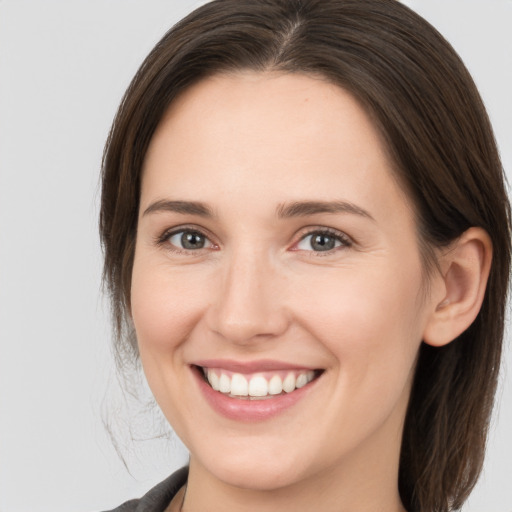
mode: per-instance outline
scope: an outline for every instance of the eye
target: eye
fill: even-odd
[[[213,246],[212,242],[203,234],[198,231],[192,230],[179,230],[165,235],[163,239],[179,250],[193,251],[208,248],[212,248]]]
[[[296,244],[295,249],[298,250],[320,252],[327,252],[342,247],[350,246],[352,244],[346,235],[336,232],[318,230],[307,234]]]

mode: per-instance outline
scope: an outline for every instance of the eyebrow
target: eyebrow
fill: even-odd
[[[348,213],[374,220],[370,213],[355,204],[345,201],[295,201],[293,202],[280,204],[276,210],[277,217],[281,219],[310,216],[311,215],[326,213],[334,214],[339,213]],[[182,214],[196,215],[201,217],[210,218],[214,217],[213,211],[205,203],[193,201],[167,200],[158,200],[147,207],[142,216],[156,212],[172,212]]]
[[[324,213],[348,213],[364,217],[373,220],[375,220],[368,211],[352,203],[345,201],[295,201],[293,202],[279,205],[277,209],[277,214],[278,218],[285,218],[300,217]]]
[[[164,211],[182,214],[196,215],[203,217],[210,218],[214,216],[212,210],[205,204],[200,202],[192,201],[166,200],[158,200],[150,205],[144,212],[143,216],[151,213]]]

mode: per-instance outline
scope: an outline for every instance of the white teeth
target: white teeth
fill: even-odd
[[[270,379],[269,384],[269,394],[272,395],[276,395],[281,393],[283,389],[282,387],[283,385],[281,378],[279,376],[275,375]]]
[[[231,387],[230,391],[232,395],[243,396],[248,396],[250,388],[246,379],[244,376],[238,373],[234,373],[231,379]]]
[[[296,385],[296,381],[295,377],[293,373],[289,373],[286,377],[283,382],[283,390],[287,393],[289,393],[295,390]]]
[[[239,373],[233,373],[225,372],[221,369],[205,369],[205,375],[212,388],[217,391],[234,396],[245,397],[265,397],[268,395],[278,395],[284,392],[290,393],[297,389],[301,388],[313,380],[315,376],[315,372],[311,370],[298,372],[291,371],[287,373],[283,372],[274,375],[268,380],[261,374],[256,374],[251,377],[245,376]],[[283,380],[282,375],[286,375]]]
[[[310,382],[314,379],[314,371],[311,370],[306,373],[303,373],[299,374],[296,380],[296,388],[300,388],[304,386]]]
[[[308,383],[307,376],[307,375],[303,373],[299,375],[298,376],[296,380],[296,385],[295,383],[296,388],[301,388],[307,384]]]
[[[219,386],[219,391],[223,393],[230,393],[231,389],[231,380],[227,375],[223,373],[220,377]]]
[[[214,390],[219,391],[219,378],[217,374],[212,370],[209,369],[207,373],[207,378],[211,386]]]
[[[249,396],[261,397],[266,396],[268,393],[269,388],[267,380],[262,376],[255,376],[251,378],[249,385]]]

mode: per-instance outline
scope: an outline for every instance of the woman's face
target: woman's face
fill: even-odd
[[[229,484],[256,489],[275,489],[327,472],[351,473],[357,467],[379,472],[397,469],[401,432],[418,349],[433,306],[423,292],[424,278],[411,205],[393,177],[393,169],[380,138],[368,116],[348,93],[319,79],[293,74],[247,73],[210,77],[186,91],[169,109],[153,137],[145,160],[131,294],[132,313],[143,366],[151,389],[168,420],[190,450],[192,465]]]

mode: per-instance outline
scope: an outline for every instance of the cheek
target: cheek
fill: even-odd
[[[131,297],[132,316],[141,352],[148,350],[163,354],[181,344],[188,336],[205,306],[205,282],[200,274],[188,272],[186,276],[175,269],[171,270],[164,264],[150,265],[136,258],[134,264],[132,280]]]
[[[343,369],[343,375],[358,381],[374,376],[390,382],[390,374],[394,369],[403,377],[410,369],[421,341],[422,325],[422,312],[419,302],[419,291],[421,287],[421,269],[420,265],[409,268],[384,268],[374,265],[373,270],[369,265],[365,272],[354,269],[340,269],[324,280],[317,280],[315,286],[296,290],[296,297],[303,297],[294,304],[302,323],[331,353]]]
[[[133,269],[131,295],[132,317],[136,333],[141,362],[149,386],[157,402],[170,423],[179,429],[186,417],[195,414],[182,402],[183,379],[188,367],[184,362],[184,346],[204,307],[205,301],[200,289],[205,287],[202,277],[189,272],[186,276],[176,269],[170,270],[168,265],[154,262],[143,256],[135,259]]]

